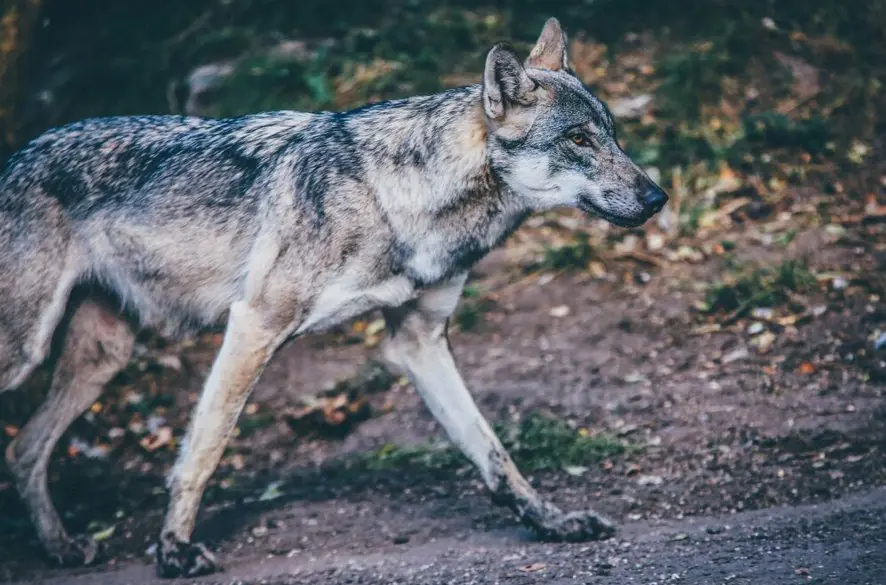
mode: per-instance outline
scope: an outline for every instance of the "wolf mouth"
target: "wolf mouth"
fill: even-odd
[[[625,228],[631,228],[638,227],[644,224],[651,216],[643,215],[639,217],[626,217],[612,214],[601,209],[589,201],[582,199],[579,204],[579,208],[586,213],[595,215],[617,226]]]

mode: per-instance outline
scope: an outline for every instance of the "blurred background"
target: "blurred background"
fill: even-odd
[[[210,0],[130,2],[99,0],[3,0],[0,24],[0,161],[44,129],[84,117],[152,113],[228,116],[273,109],[336,110],[478,82],[488,48],[505,39],[526,55],[547,17],[558,16],[569,36],[570,59],[577,74],[614,111],[623,148],[671,193],[663,214],[639,230],[616,229],[569,211],[534,217],[504,246],[475,269],[452,325],[454,352],[468,385],[532,482],[565,507],[596,506],[628,526],[722,517],[780,505],[822,504],[886,484],[886,166],[883,156],[886,104],[886,3],[882,0],[608,0],[467,2],[423,0]],[[200,536],[234,559],[276,557],[296,564],[306,556],[332,554],[344,558],[456,539],[470,544],[492,530],[514,529],[510,515],[488,506],[476,473],[447,443],[409,385],[372,360],[385,324],[372,314],[322,336],[297,341],[283,350],[266,371],[207,494]],[[87,531],[106,543],[111,564],[144,563],[166,502],[162,482],[221,337],[215,333],[174,343],[141,333],[134,362],[61,440],[51,470],[52,492],[73,531]],[[45,572],[35,538],[5,468],[0,470],[0,579],[28,579]],[[46,391],[47,372],[38,372],[25,391],[0,395],[0,448],[13,438]],[[455,562],[526,580],[551,578],[568,557],[544,559],[493,550],[496,560]],[[828,532],[840,542],[883,543],[886,527],[846,520],[854,533]],[[626,571],[603,548],[588,553],[589,575]],[[819,569],[786,561],[772,569],[792,579],[812,578]],[[674,573],[692,577],[692,562],[674,562]],[[726,529],[712,519],[712,536]]]

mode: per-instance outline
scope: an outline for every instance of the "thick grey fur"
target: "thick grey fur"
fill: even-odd
[[[46,469],[52,448],[67,426],[98,397],[104,385],[129,361],[133,343],[132,326],[148,327],[168,336],[225,325],[225,339],[192,419],[178,462],[169,479],[170,503],[158,548],[158,572],[164,576],[193,576],[219,568],[207,547],[190,541],[202,493],[255,381],[278,347],[292,337],[327,328],[370,310],[383,309],[389,328],[386,356],[407,372],[448,435],[478,467],[496,501],[508,506],[543,539],[582,540],[609,536],[613,524],[593,511],[567,514],[542,499],[524,480],[467,393],[450,355],[445,330],[470,267],[509,235],[532,212],[566,206],[577,207],[623,226],[639,226],[660,209],[668,197],[619,149],[610,113],[569,70],[565,36],[555,18],[548,21],[531,56],[523,63],[507,45],[496,45],[488,54],[482,84],[335,113],[273,112],[222,120],[172,116],[94,118],[51,130],[35,139],[10,159],[0,183],[0,390],[16,388],[59,346],[50,396],[7,450],[6,458],[47,553],[60,564],[89,564],[96,556],[95,542],[68,536],[47,494]]]

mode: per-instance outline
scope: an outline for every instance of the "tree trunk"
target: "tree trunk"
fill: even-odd
[[[20,145],[20,133],[22,122],[20,113],[23,100],[26,94],[26,83],[28,56],[39,23],[43,0],[0,0],[1,9],[0,16],[0,164]]]

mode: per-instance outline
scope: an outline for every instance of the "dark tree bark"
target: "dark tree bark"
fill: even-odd
[[[21,113],[22,102],[26,94],[28,61],[32,43],[39,24],[43,0],[0,0],[0,64],[0,164],[20,145]]]

